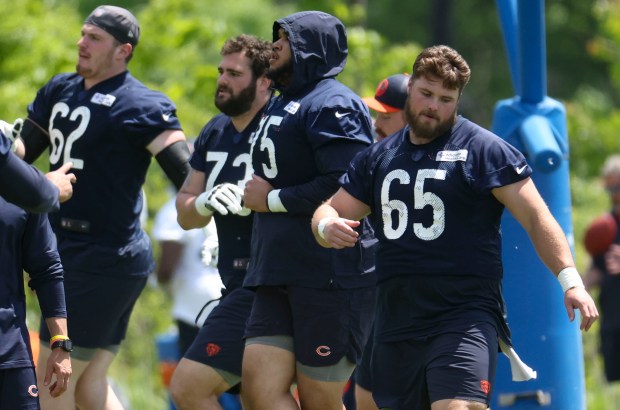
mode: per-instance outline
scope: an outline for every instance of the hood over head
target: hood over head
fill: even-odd
[[[343,23],[332,15],[319,11],[302,11],[277,20],[273,26],[273,42],[277,41],[279,28],[284,29],[288,36],[293,62],[293,77],[291,83],[284,87],[276,83],[276,88],[288,93],[296,91],[306,85],[317,81],[321,79],[335,77],[345,68],[348,51],[346,29]]]

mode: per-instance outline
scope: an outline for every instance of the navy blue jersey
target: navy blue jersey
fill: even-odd
[[[146,275],[153,267],[149,241],[140,225],[139,215],[143,205],[141,190],[152,157],[146,146],[165,130],[181,128],[172,102],[163,94],[149,89],[129,74],[125,72],[97,84],[88,90],[84,90],[83,78],[76,74],[61,74],[54,77],[42,88],[28,108],[29,118],[49,132],[51,143],[49,159],[51,171],[68,162],[73,162],[73,170],[77,178],[72,199],[62,204],[59,212],[49,216],[53,229],[59,237],[59,248],[67,269],[87,270],[116,275],[129,274]]]
[[[293,56],[293,77],[291,83],[285,87],[275,84],[282,93],[271,101],[255,135],[252,145],[252,163],[255,174],[267,180],[275,189],[280,189],[279,197],[287,212],[257,213],[254,218],[254,236],[252,240],[252,257],[245,286],[278,285],[293,285],[320,288],[332,286],[350,288],[374,284],[373,243],[372,231],[366,222],[362,225],[363,235],[355,248],[339,251],[322,248],[315,240],[310,228],[310,221],[315,209],[338,190],[338,178],[343,174],[354,155],[372,143],[371,122],[368,110],[362,100],[348,88],[333,78],[345,67],[347,50],[341,23],[329,15],[317,12],[301,12],[277,21],[274,27],[274,36],[280,26],[287,32]]]
[[[238,185],[242,190],[247,180],[251,179],[252,173],[250,154],[250,145],[253,133],[262,115],[262,109],[242,132],[238,132],[233,125],[229,116],[220,114],[207,123],[200,133],[194,145],[194,152],[190,160],[191,168],[205,173],[206,181],[206,191],[217,185],[226,182]],[[241,286],[246,273],[250,254],[250,246],[252,234],[252,225],[253,213],[246,215],[222,215],[216,212],[213,216],[216,224],[219,244],[218,269],[224,285],[229,291]]]
[[[375,322],[378,340],[387,341],[426,337],[442,333],[463,330],[473,323],[489,323],[494,325],[500,338],[510,344],[510,333],[505,321],[505,307],[501,291],[502,266],[500,222],[504,207],[493,195],[491,190],[525,179],[533,172],[521,153],[498,136],[459,116],[451,130],[428,144],[415,145],[410,142],[407,127],[356,156],[342,181],[344,190],[370,207],[376,236],[379,241],[376,263],[380,292]]]
[[[0,198],[0,275],[1,279],[0,294],[0,369],[27,367],[32,367],[29,338],[26,323],[26,300],[23,275],[24,269],[30,276],[29,285],[37,294],[43,317],[66,317],[64,294],[62,286],[63,271],[59,255],[55,246],[54,237],[46,214],[32,214]]]
[[[377,252],[377,272],[379,281],[398,275],[441,275],[474,276],[497,280],[502,278],[500,218],[505,207],[490,193],[492,189],[514,183],[530,176],[532,171],[519,151],[492,133],[459,116],[452,130],[428,144],[414,145],[408,139],[409,126],[391,137],[374,145],[355,158],[347,174],[343,178],[343,188],[357,199],[370,206],[379,245]]]
[[[0,130],[0,196],[9,202],[13,203],[31,212],[46,212],[58,210],[59,205],[58,190],[44,175],[33,167],[27,164],[11,152],[11,142]]]

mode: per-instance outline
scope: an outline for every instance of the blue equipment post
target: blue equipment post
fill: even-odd
[[[512,382],[509,361],[499,359],[491,409],[533,409],[582,410],[586,408],[583,356],[578,314],[573,323],[569,322],[563,302],[563,294],[559,283],[539,259],[526,233],[507,210],[502,217],[504,272],[503,284],[507,307],[508,321],[512,331],[514,345],[522,360],[537,372],[537,379],[525,382]],[[574,242],[571,213],[568,158],[569,154],[565,109],[561,103],[546,96],[546,64],[544,10],[544,0],[496,0],[505,41],[513,84],[517,96],[498,102],[495,109],[492,129],[498,135],[523,152],[534,171],[532,178],[573,248]]]

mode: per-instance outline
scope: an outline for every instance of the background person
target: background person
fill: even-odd
[[[601,172],[606,192],[608,193],[611,205],[610,211],[596,220],[587,230],[596,236],[589,240],[595,244],[588,243],[587,236],[585,244],[591,255],[590,265],[586,273],[584,281],[588,289],[599,287],[598,300],[601,314],[600,331],[600,351],[602,355],[606,380],[611,383],[620,380],[620,353],[617,348],[620,344],[620,283],[620,228],[620,175],[620,155],[612,155],[605,161]],[[595,223],[603,225],[604,231],[593,231]]]
[[[176,195],[165,203],[155,216],[151,233],[153,239],[159,243],[159,257],[156,263],[156,272],[157,282],[172,298],[172,315],[177,327],[179,353],[181,357],[194,340],[205,319],[217,304],[220,297],[223,285],[217,270],[217,262],[218,242],[216,229],[214,223],[209,223],[205,228],[186,230],[182,229],[177,222]],[[212,302],[205,307],[206,302]]]
[[[374,97],[366,97],[362,99],[369,108],[377,112],[374,122],[374,128],[376,136],[376,140],[380,141],[390,135],[403,128],[406,124],[405,114],[403,110],[407,97],[408,74],[395,74],[384,79],[377,85]]]
[[[407,98],[409,76],[405,74],[394,74],[381,81],[377,86],[374,96],[361,98],[370,109],[377,112],[374,122],[376,141],[378,142],[404,128],[406,124],[404,109]],[[345,404],[348,409],[367,410],[375,410],[377,407],[372,397],[372,390],[371,355],[373,344],[373,338],[369,337],[363,352],[361,363],[356,367],[352,380],[354,380],[354,403],[351,403],[350,392],[345,393]]]
[[[28,111],[16,143],[28,162],[32,162],[49,147],[50,170],[56,170],[71,161],[78,181],[72,199],[62,204],[60,211],[50,215],[50,221],[58,241],[58,247],[65,269],[65,289],[70,332],[74,342],[73,363],[74,382],[69,385],[67,394],[54,399],[42,391],[41,404],[44,409],[100,408],[119,409],[123,407],[107,380],[107,372],[125,336],[132,309],[154,267],[150,241],[140,224],[139,215],[143,207],[141,189],[153,155],[175,186],[180,187],[187,173],[189,153],[181,126],[176,116],[176,107],[165,95],[147,88],[130,74],[127,67],[140,38],[140,28],[135,18],[128,10],[113,6],[99,6],[86,18],[77,44],[78,54],[76,73],[64,73],[55,76],[39,90]],[[43,325],[39,331],[42,342],[39,361],[44,364],[51,352],[46,346],[51,335]],[[114,303],[110,303],[110,295],[114,295]],[[44,375],[39,371],[38,377],[41,381]]]

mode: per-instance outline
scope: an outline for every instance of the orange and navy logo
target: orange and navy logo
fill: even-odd
[[[484,395],[489,395],[491,388],[491,384],[489,381],[485,380],[481,380],[480,382],[481,390],[486,394]]]
[[[324,356],[322,357],[328,356],[331,354],[331,350],[329,346],[321,345],[323,346],[318,346],[316,349],[316,353],[320,356]]]
[[[33,397],[38,397],[39,395],[38,391],[38,387],[35,385],[30,385],[28,388],[28,394]]]
[[[206,347],[206,352],[209,357],[211,357],[217,355],[220,351],[221,349],[219,345],[212,343],[208,343]]]
[[[377,87],[375,93],[375,97],[379,97],[383,95],[387,91],[389,87],[389,83],[387,79],[385,79],[381,81],[381,82]]]

